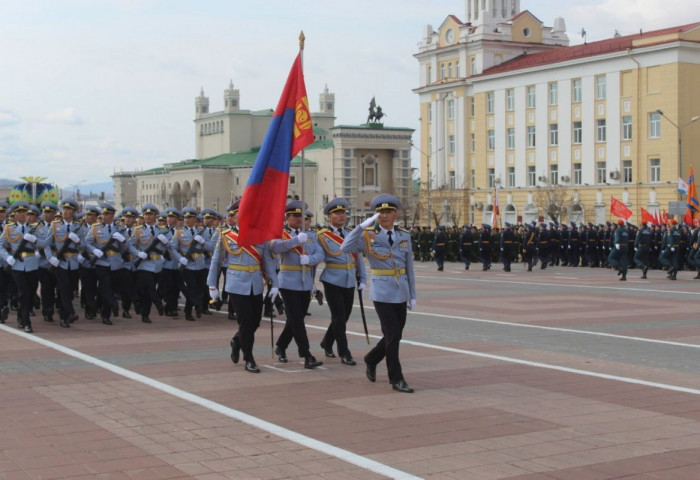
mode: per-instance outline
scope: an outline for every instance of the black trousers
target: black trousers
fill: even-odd
[[[109,267],[97,265],[95,270],[98,281],[98,286],[101,302],[101,317],[107,319],[111,318],[113,306],[117,303],[114,293],[114,287],[118,287],[128,281],[125,269],[113,270]]]
[[[97,315],[97,277],[95,268],[81,268],[79,269],[79,273],[81,288],[81,300],[85,307],[85,311],[86,315]]]
[[[117,286],[121,297],[123,310],[128,312],[131,308],[132,304],[136,304],[140,303],[140,299],[138,295],[137,286],[137,281],[136,272],[131,270],[131,267],[123,269],[124,281],[122,284]]]
[[[4,268],[0,268],[0,309],[9,304],[10,292],[11,288],[14,288],[14,285],[11,273]]]
[[[351,314],[353,306],[355,287],[346,288],[326,282],[322,282],[327,303],[331,312],[331,323],[322,340],[322,344],[328,349],[332,348],[334,342],[337,342],[337,347],[339,356],[344,357],[352,357],[348,348],[346,332],[346,325]]]
[[[136,272],[137,287],[140,300],[140,311],[143,318],[149,317],[152,305],[155,304],[157,305],[161,303],[161,299],[157,289],[157,284],[160,273],[156,273],[148,271],[140,270]]]
[[[306,290],[301,291],[285,289],[279,289],[285,306],[286,316],[286,320],[284,328],[277,340],[276,345],[282,349],[286,350],[293,338],[297,345],[299,356],[305,358],[310,355],[309,342],[305,326],[305,318],[311,298],[311,292]],[[236,303],[237,313],[239,307]]]
[[[40,289],[42,315],[46,316],[53,315],[56,305],[61,305],[57,303],[58,296],[57,291],[57,278],[49,269],[39,268],[37,272]]]
[[[197,310],[201,309],[201,301],[202,301],[200,281],[201,275],[200,271],[184,269],[181,272],[181,278],[184,286],[183,291],[186,300],[185,305],[185,314],[191,314],[193,306]]]
[[[229,298],[234,300],[237,310],[237,318],[239,327],[237,332],[234,336],[237,340],[243,353],[243,357],[246,362],[255,360],[252,353],[254,344],[255,333],[259,326],[261,321],[263,305],[263,294],[255,295],[244,295],[229,293]]]
[[[29,314],[32,308],[34,296],[38,286],[38,271],[20,271],[12,270],[12,277],[17,290],[18,302],[18,314],[19,326],[23,327],[31,324],[30,318]]]
[[[634,258],[634,264],[638,267],[643,269],[647,267],[649,263],[649,246],[640,246],[635,253]]]
[[[376,365],[386,358],[389,381],[393,384],[403,379],[402,369],[399,358],[399,346],[406,320],[407,314],[407,307],[406,302],[398,303],[388,303],[375,301],[374,305],[380,321],[383,336],[374,348],[367,353],[364,358],[365,363],[372,365]]]
[[[178,305],[180,278],[180,271],[177,269],[164,269],[161,272],[158,288],[159,293],[165,304],[165,308],[166,312],[177,312]]]
[[[55,272],[59,290],[61,310],[60,311],[60,315],[62,319],[67,319],[76,313],[73,306],[73,295],[78,286],[79,276],[79,270],[66,270],[58,267]],[[42,301],[43,299],[43,292],[42,294]]]

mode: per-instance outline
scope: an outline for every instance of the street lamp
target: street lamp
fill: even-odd
[[[430,231],[431,217],[431,201],[430,197],[431,189],[431,181],[430,162],[431,156],[439,152],[445,148],[441,147],[434,151],[429,154],[424,153],[424,152],[414,145],[411,140],[409,143],[411,147],[426,157],[427,161],[427,207],[428,227]]]
[[[663,117],[677,129],[678,133],[678,174],[679,178],[683,179],[682,170],[682,133],[683,129],[691,124],[696,122],[700,120],[700,116],[693,116],[689,121],[684,124],[680,126],[667,117],[661,109],[657,109],[656,112]],[[680,201],[682,201],[681,194],[679,191],[678,196]]]

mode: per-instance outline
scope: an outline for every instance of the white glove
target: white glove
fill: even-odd
[[[304,254],[300,255],[300,264],[303,265],[308,265],[309,263],[309,256],[307,255],[302,255]]]
[[[279,291],[280,290],[276,287],[272,287],[269,292],[268,295],[269,298],[273,299],[278,295]]]
[[[670,248],[671,252],[675,252],[675,248],[673,247]]]
[[[138,257],[143,260],[147,258],[148,256],[145,252],[141,251],[140,250],[137,254]]]
[[[635,246],[634,251],[637,252],[638,250],[637,246],[636,248]]]
[[[615,244],[616,251],[617,250],[621,249],[620,248],[620,244]]]
[[[571,246],[569,244],[568,249],[571,249]]]
[[[160,242],[164,244],[168,244],[169,242],[169,241],[165,235],[161,234],[160,233],[157,237],[157,238]]]
[[[359,291],[363,291],[365,289],[366,285],[365,283],[360,283],[357,288]]]
[[[93,255],[99,259],[99,258],[103,257],[104,253],[100,250],[98,249],[93,249],[92,251]]]
[[[78,254],[77,257],[78,262],[81,263],[86,259],[80,254]]]
[[[34,252],[34,256],[37,258],[40,258],[41,256],[41,252],[37,250]]]
[[[504,251],[504,248],[502,247],[499,249],[502,251]]]
[[[362,222],[360,225],[361,228],[366,228],[373,224],[377,219],[379,216],[379,212],[377,212],[371,217]]]
[[[412,311],[416,309],[416,299],[410,299],[409,302],[408,308]]]
[[[179,260],[179,263],[184,266],[185,266],[189,263],[187,258],[183,257],[182,256]]]
[[[119,232],[115,232],[112,234],[112,238],[115,239],[121,243],[122,243],[125,241],[125,237],[120,233]]]
[[[78,243],[80,242],[80,237],[76,234],[74,232],[70,232],[68,235],[68,237],[72,242],[77,244]]]
[[[23,235],[23,239],[31,243],[35,243],[37,238],[36,236],[30,233],[26,233]]]
[[[13,267],[15,265],[16,261],[14,257],[10,256],[8,256],[6,260],[6,261],[10,267]]]
[[[209,294],[212,300],[216,301],[219,297],[219,292],[217,288],[213,287],[209,287]]]
[[[195,235],[194,238],[194,240],[200,244],[203,244],[205,240],[204,239],[201,235]]]
[[[300,232],[296,237],[299,241],[300,244],[306,243],[307,239],[307,234],[304,232]]]
[[[49,258],[48,261],[52,266],[57,268],[58,267],[60,263],[59,259],[55,256],[53,256]]]

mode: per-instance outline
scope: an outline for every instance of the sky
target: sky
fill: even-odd
[[[210,111],[223,111],[223,92],[231,80],[240,91],[242,109],[258,110],[275,107],[297,50],[300,30],[305,33],[304,67],[307,91],[313,112],[318,110],[318,97],[325,85],[336,95],[336,125],[365,123],[369,101],[373,96],[386,114],[385,126],[419,128],[418,97],[411,91],[418,86],[418,65],[413,56],[426,23],[436,29],[450,13],[465,20],[465,0],[244,0],[29,0],[0,2],[0,178],[18,179],[22,176],[42,176],[64,188],[105,181],[115,172],[154,168],[164,163],[194,158],[194,99],[202,88],[210,100]],[[547,26],[552,26],[556,17],[564,17],[571,44],[581,43],[580,29],[586,29],[588,42],[611,38],[617,29],[622,35],[700,21],[695,0],[521,0],[521,10],[529,10]],[[420,155],[414,152],[415,167]],[[414,142],[421,142],[416,132]]]

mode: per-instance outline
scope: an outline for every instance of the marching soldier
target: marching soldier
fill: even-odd
[[[349,233],[345,228],[349,203],[345,199],[337,198],[328,203],[324,209],[324,214],[328,216],[330,225],[318,232],[318,242],[325,254],[325,267],[320,277],[331,314],[331,323],[324,336],[321,345],[327,357],[333,358],[333,343],[337,341],[338,349],[338,354],[343,364],[354,366],[356,364],[348,348],[346,333],[346,325],[352,311],[354,298],[355,287],[357,287],[359,296],[363,294],[367,279],[363,260],[361,254],[351,253],[344,253],[340,248],[345,238]]]
[[[8,265],[0,253],[0,323],[5,323],[9,315],[9,294],[12,282],[11,273],[6,270],[6,266]],[[9,209],[9,203],[2,201],[4,202],[0,202],[0,237],[1,237],[6,227],[7,210]],[[2,245],[0,243],[0,249],[2,249]]]
[[[89,260],[91,248],[86,246],[85,239],[94,224],[98,223],[99,208],[95,206],[86,206],[85,211],[84,222],[76,232],[80,240],[80,249],[83,259],[80,263],[79,274],[81,289],[81,299],[85,309],[85,318],[90,320],[96,318],[97,312],[97,308],[98,292],[96,271],[95,267]]]
[[[171,317],[177,317],[179,295],[182,284],[178,260],[171,254],[169,249],[164,251],[164,260],[158,286],[159,295],[164,301],[165,311],[165,315]],[[172,240],[178,227],[178,222],[181,217],[181,212],[173,207],[169,207],[165,209],[166,217],[166,228],[162,233],[168,238],[172,245]]]
[[[479,246],[482,264],[482,271],[488,271],[491,267],[492,246],[491,243],[492,239],[491,230],[491,225],[483,223],[482,226],[482,230],[480,234],[479,242]]]
[[[511,272],[511,263],[513,256],[514,241],[515,235],[512,229],[512,225],[508,222],[505,223],[505,228],[500,237],[500,244],[501,260],[504,266],[503,270],[507,272]]]
[[[448,238],[445,232],[445,227],[441,225],[438,228],[438,233],[435,235],[432,246],[432,249],[434,253],[434,258],[438,266],[437,271],[444,271],[444,264],[447,247]]]
[[[0,238],[0,258],[10,266],[13,280],[16,287],[19,302],[18,307],[18,327],[28,333],[33,333],[30,317],[30,312],[38,283],[38,271],[39,257],[37,249],[45,247],[35,234],[38,227],[37,223],[29,224],[27,213],[30,208],[29,204],[23,200],[14,203],[12,210],[14,214],[14,223],[6,225]]]
[[[211,209],[204,209],[201,213],[203,220],[203,229],[202,236],[209,245],[213,247],[204,250],[205,268],[199,272],[200,277],[199,282],[202,287],[202,313],[206,315],[212,315],[209,309],[209,295],[207,285],[207,278],[210,267],[214,247],[218,240],[217,236],[218,232],[215,225],[219,218],[218,213]]]
[[[578,267],[579,263],[579,233],[577,228],[575,222],[570,222],[570,227],[571,227],[568,231],[567,253],[568,265],[572,267]]]
[[[372,382],[376,382],[376,367],[385,357],[390,382],[394,390],[405,393],[411,393],[415,391],[405,382],[399,358],[399,347],[407,315],[407,307],[413,311],[416,307],[416,292],[410,241],[410,235],[404,230],[394,226],[401,204],[398,198],[393,195],[383,194],[375,197],[371,202],[371,206],[377,213],[347,235],[340,249],[348,253],[363,252],[368,258],[372,270],[370,298],[373,302],[382,327],[383,338],[364,357],[367,378]]]
[[[620,281],[626,281],[626,277],[628,265],[628,240],[629,234],[624,221],[620,219],[618,222],[618,226],[615,232],[613,242],[614,246],[609,258],[609,262],[618,272],[617,276],[621,276]]]
[[[676,280],[676,276],[679,269],[679,248],[681,235],[677,227],[677,221],[673,219],[669,222],[671,226],[664,238],[662,245],[662,255],[660,259],[663,265],[669,267],[668,279],[672,280]]]
[[[524,254],[524,261],[527,266],[527,271],[530,272],[535,264],[536,260],[536,256],[537,238],[536,231],[534,225],[530,224],[526,226],[527,230],[524,236],[523,248]]]
[[[460,257],[462,261],[465,265],[465,270],[469,270],[471,259],[472,251],[473,253],[474,236],[470,225],[463,225],[463,231],[460,238]]]
[[[144,220],[144,224],[136,227],[132,239],[132,243],[136,250],[142,253],[134,265],[135,269],[136,281],[140,303],[140,312],[143,323],[151,323],[150,316],[151,306],[154,304],[160,316],[164,315],[164,306],[157,289],[158,280],[162,270],[163,260],[163,253],[170,247],[170,240],[156,224],[156,217],[160,211],[153,204],[147,203],[142,207],[141,214]]]
[[[322,365],[310,352],[309,343],[304,321],[310,301],[313,288],[312,268],[324,259],[324,254],[315,239],[315,234],[302,231],[302,216],[307,204],[294,199],[288,203],[285,209],[286,223],[281,239],[276,239],[271,242],[271,248],[273,253],[280,255],[281,260],[278,278],[280,291],[284,304],[287,317],[284,329],[277,340],[275,352],[283,363],[287,361],[286,350],[293,337],[297,345],[299,356],[305,359],[304,368],[312,369]]]
[[[550,250],[549,241],[549,233],[547,230],[547,225],[541,222],[540,226],[536,241],[536,249],[537,253],[540,263],[540,270],[545,270],[549,263],[549,259],[548,255]]]
[[[646,222],[642,222],[642,225],[635,238],[634,249],[635,253],[634,258],[634,264],[642,270],[642,274],[641,279],[646,279],[649,266],[649,256],[651,240],[651,231]]]
[[[123,255],[124,263],[125,276],[128,280],[125,284],[120,286],[119,291],[122,302],[122,318],[131,319],[130,309],[133,303],[136,315],[140,313],[140,301],[137,289],[137,281],[135,268],[134,266],[136,259],[130,252]],[[136,228],[142,218],[136,208],[128,206],[121,211],[121,218],[125,230],[124,234],[127,240],[133,245],[132,239]],[[115,316],[119,313],[117,309]]]
[[[276,276],[276,262],[272,255],[269,242],[243,247],[238,244],[238,229],[235,225],[221,231],[214,250],[207,279],[209,294],[213,300],[219,299],[218,282],[220,266],[227,265],[224,287],[228,292],[236,306],[239,327],[231,342],[231,358],[234,363],[238,363],[241,350],[245,363],[245,370],[251,373],[261,372],[253,356],[253,349],[255,333],[260,324],[263,306],[263,294],[266,276],[272,282],[268,295],[273,298],[278,294],[278,284]],[[240,201],[236,201],[228,209],[228,214],[236,217]]]

